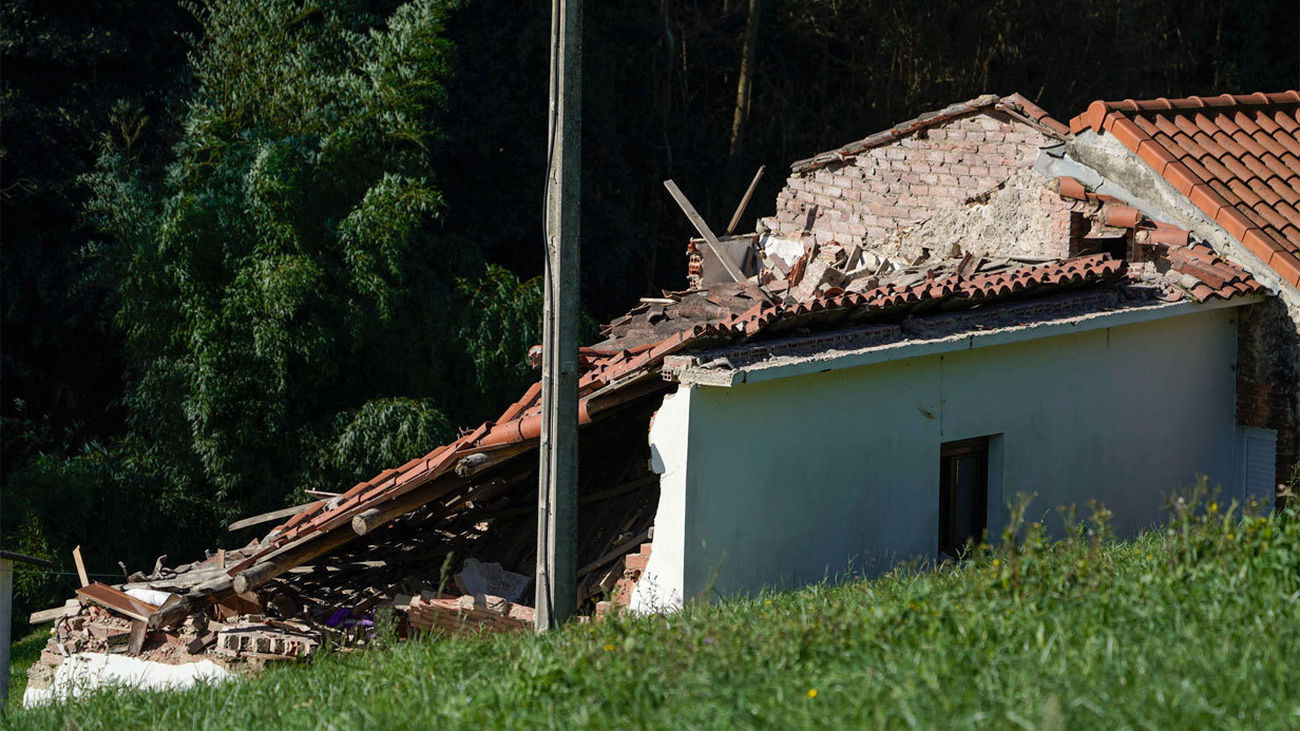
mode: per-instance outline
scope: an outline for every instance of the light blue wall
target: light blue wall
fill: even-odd
[[[1230,492],[1236,489],[1233,367],[1237,349],[1234,310],[1222,309],[1146,323],[731,387],[690,387],[687,450],[685,478],[675,481],[684,507],[682,593],[687,599],[709,588],[723,593],[758,589],[762,585],[792,586],[849,573],[876,573],[903,559],[934,556],[937,540],[940,443],[1000,433],[991,455],[990,503],[1000,506],[1018,492],[1038,492],[1030,513],[1055,515],[1054,506],[1097,499],[1113,511],[1116,531],[1127,535],[1160,519],[1166,495],[1203,473]],[[1001,510],[989,510],[992,530],[1001,524]]]

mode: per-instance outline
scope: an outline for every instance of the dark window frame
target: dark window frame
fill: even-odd
[[[989,452],[992,436],[942,443],[940,454],[939,532],[938,548],[939,554],[960,557],[968,541],[982,542],[988,527]],[[958,464],[961,460],[974,457],[976,471],[973,493],[970,497],[970,516],[957,516],[955,510],[959,475]]]

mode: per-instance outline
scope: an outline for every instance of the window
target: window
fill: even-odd
[[[945,443],[941,447],[939,555],[960,558],[967,541],[982,542],[987,527],[989,438],[981,438]]]

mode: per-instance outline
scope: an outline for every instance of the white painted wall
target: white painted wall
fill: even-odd
[[[660,475],[660,496],[655,517],[653,547],[647,565],[630,598],[630,610],[642,613],[669,610],[680,607],[683,601],[684,571],[687,550],[686,527],[687,464],[690,453],[687,440],[691,398],[695,389],[681,389],[667,396],[651,422],[650,435],[652,469]]]
[[[1236,494],[1234,404],[1235,318],[1231,308],[1151,322],[728,387],[684,386],[664,403],[651,432],[657,467],[664,470],[653,551],[647,573],[634,594],[634,606],[646,609],[673,604],[711,590],[722,593],[794,586],[853,573],[878,573],[903,558],[933,557],[937,548],[939,457],[941,442],[999,434],[990,451],[990,502],[999,507],[1018,492],[1038,492],[1030,517],[1055,516],[1054,506],[1097,499],[1114,511],[1113,525],[1127,535],[1160,519],[1166,495],[1203,473]],[[990,531],[999,529],[1003,511],[990,509]]]

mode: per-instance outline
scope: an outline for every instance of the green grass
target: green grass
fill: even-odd
[[[102,693],[78,703],[17,713],[6,719],[11,728],[356,729],[596,727],[637,728],[1297,728],[1300,723],[1300,526],[1294,514],[1245,519],[1211,502],[1196,515],[1185,509],[1164,529],[1124,543],[1107,540],[1104,517],[1072,528],[1067,539],[1049,543],[1034,524],[1018,533],[1015,543],[982,552],[965,565],[930,571],[899,570],[875,580],[693,606],[668,617],[622,617],[545,636],[488,637],[401,643],[383,650],[324,658],[309,666],[275,668],[256,678],[179,694]]]
[[[11,643],[10,650],[10,669],[9,696],[6,709],[10,714],[21,708],[21,697],[26,687],[27,679],[26,675],[27,669],[37,661],[43,648],[50,637],[49,626],[35,628],[29,634]]]

